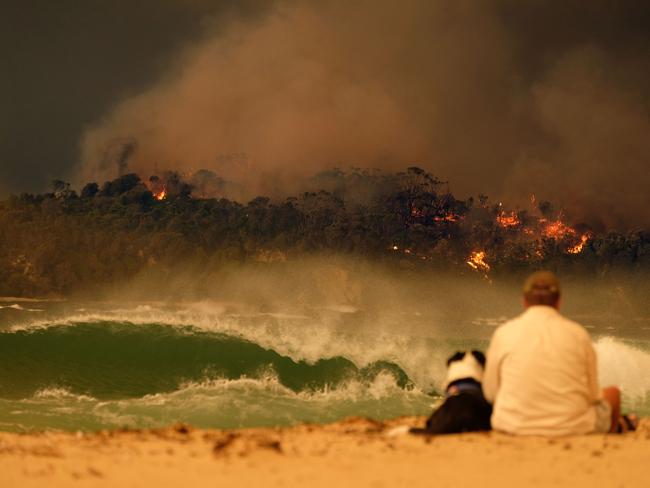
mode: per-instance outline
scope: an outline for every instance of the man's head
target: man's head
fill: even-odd
[[[523,287],[524,299],[524,303],[526,307],[537,305],[544,305],[559,308],[560,292],[560,287],[559,282],[555,274],[549,271],[537,271],[529,276],[526,280]]]

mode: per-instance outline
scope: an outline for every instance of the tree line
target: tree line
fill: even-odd
[[[205,171],[198,180],[186,182],[178,173],[166,173],[144,181],[136,174],[127,174],[101,185],[89,182],[78,194],[64,181],[54,181],[51,193],[12,195],[0,204],[0,295],[34,295],[63,294],[127,280],[147,268],[167,269],[186,261],[209,268],[232,261],[268,263],[315,253],[336,253],[388,262],[407,267],[421,267],[470,274],[495,276],[540,267],[598,274],[614,269],[647,269],[650,253],[650,233],[644,230],[625,233],[593,231],[586,226],[575,226],[561,236],[550,236],[544,226],[558,218],[550,202],[541,202],[532,209],[513,211],[507,225],[498,219],[505,211],[485,196],[463,200],[455,198],[444,182],[415,166],[394,174],[359,169],[326,171],[311,179],[312,190],[279,202],[260,196],[244,204],[217,196],[225,182]],[[480,250],[488,269],[468,265],[469,256]],[[579,252],[568,252],[580,244],[582,236],[588,236]],[[164,199],[157,200],[156,188],[165,188]]]

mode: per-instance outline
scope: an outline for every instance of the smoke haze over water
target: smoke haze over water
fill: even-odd
[[[497,280],[489,287],[485,281],[419,269],[398,269],[371,261],[331,256],[312,257],[270,266],[232,263],[217,271],[183,265],[166,274],[148,270],[129,283],[114,284],[97,301],[72,297],[64,301],[17,302],[10,298],[0,299],[0,366],[0,430],[19,431],[39,429],[94,430],[129,426],[135,428],[169,425],[179,421],[206,428],[226,428],[289,425],[299,422],[329,422],[352,415],[379,419],[428,414],[437,397],[426,394],[444,389],[446,359],[457,350],[484,349],[497,326],[522,312],[520,279]],[[645,416],[650,413],[650,317],[647,300],[649,279],[636,273],[592,281],[562,273],[562,313],[585,326],[595,342],[602,384],[619,384],[625,393],[624,407]]]
[[[83,133],[76,182],[114,178],[118,169],[106,156],[108,146],[125,138],[135,137],[139,147],[129,163],[129,169],[148,177],[155,169],[189,172],[205,168],[245,185],[249,194],[280,196],[300,190],[302,178],[334,166],[379,167],[390,171],[415,164],[452,183],[451,189],[461,197],[482,192],[511,204],[524,202],[532,192],[565,208],[570,219],[621,228],[650,225],[646,194],[650,179],[650,135],[648,73],[650,69],[650,9],[646,2],[577,1],[557,2],[497,0],[479,2],[428,0],[355,2],[283,0],[271,4],[250,2],[245,12],[207,15],[203,20],[204,35],[190,43],[165,67],[155,83],[116,104]]]

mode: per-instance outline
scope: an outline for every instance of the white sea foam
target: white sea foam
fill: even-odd
[[[0,309],[11,309],[29,312],[42,312],[45,310],[41,309],[29,308],[21,306],[21,305],[16,303],[16,304],[9,305],[3,306],[0,305]]]
[[[218,427],[225,428],[272,425],[290,425],[299,422],[328,422],[352,415],[363,415],[380,419],[406,414],[425,414],[430,411],[433,399],[416,389],[407,391],[399,387],[392,375],[385,373],[377,376],[371,384],[351,380],[339,388],[305,392],[295,392],[285,387],[271,374],[259,379],[243,378],[234,380],[216,379],[186,383],[173,392],[151,394],[137,398],[110,400],[100,400],[84,395],[78,395],[57,386],[38,391],[33,397],[18,401],[0,400],[0,416],[10,430],[21,430],[20,426],[30,424],[36,427],[42,425],[48,428],[75,430],[81,429],[88,430],[122,427],[150,427],[167,425],[181,420],[200,427]]]
[[[639,348],[612,337],[605,337],[598,340],[595,345],[597,353],[600,382],[602,386],[613,385],[619,386],[623,392],[624,400],[632,407],[645,403],[650,396],[650,353]]]
[[[58,401],[63,400],[67,401],[72,399],[78,401],[96,401],[96,399],[90,396],[79,394],[75,394],[66,388],[55,386],[40,389],[33,395],[31,399],[25,399],[35,401],[46,400]]]

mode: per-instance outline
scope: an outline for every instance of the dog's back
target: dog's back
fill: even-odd
[[[444,434],[491,430],[490,422],[492,407],[485,398],[482,392],[481,381],[485,364],[485,356],[479,351],[471,351],[471,353],[458,352],[447,360],[448,370],[446,392],[447,397],[442,405],[436,409],[426,422],[426,427],[422,429],[411,429],[412,433]]]
[[[425,429],[428,433],[437,434],[457,433],[490,430],[490,419],[492,412],[492,407],[484,397],[480,389],[478,382],[476,391],[462,391],[452,396],[449,396],[445,401],[427,420]]]

